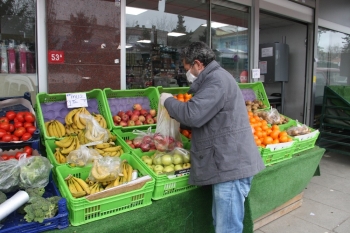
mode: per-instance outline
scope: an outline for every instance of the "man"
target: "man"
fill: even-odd
[[[189,92],[195,95],[187,102],[181,102],[172,97],[170,93],[161,93],[160,103],[165,106],[170,116],[182,124],[190,127],[192,131],[191,148],[191,168],[189,180],[189,184],[196,185],[212,185],[213,195],[212,213],[214,228],[217,233],[241,233],[243,229],[244,207],[244,202],[249,192],[253,176],[263,169],[264,165],[253,137],[243,96],[234,78],[216,62],[214,53],[204,42],[194,42],[182,50],[181,56],[188,80],[192,82]]]

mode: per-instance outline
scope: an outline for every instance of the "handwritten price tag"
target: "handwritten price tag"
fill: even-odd
[[[87,93],[66,93],[66,96],[67,108],[73,108],[84,107],[88,107],[87,99],[86,94]]]

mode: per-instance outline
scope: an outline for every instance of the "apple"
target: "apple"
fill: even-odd
[[[158,171],[162,172],[164,168],[162,165],[156,165],[153,167],[153,171],[157,173],[157,171]]]
[[[129,145],[133,144],[132,140],[128,139],[126,139],[125,142]]]
[[[141,143],[140,149],[144,152],[148,152],[150,148],[150,145],[146,143]]]
[[[129,110],[124,113],[129,116],[130,118],[132,114],[133,114],[131,110]]]
[[[183,169],[182,164],[178,164],[176,165],[175,165],[174,169],[175,171],[182,170]]]
[[[125,127],[128,126],[127,123],[128,122],[122,121],[119,123],[119,126]]]
[[[152,115],[148,114],[145,116],[147,121],[148,117],[149,118],[153,119]]]
[[[127,123],[128,126],[135,126],[135,122],[133,120],[129,120]]]
[[[156,122],[157,124],[157,117],[155,117],[153,119],[155,124]]]
[[[183,169],[186,169],[191,167],[191,164],[189,163],[184,163],[183,165]]]
[[[137,103],[133,105],[133,109],[137,110],[141,110],[142,108],[141,104]]]
[[[152,160],[149,156],[147,159],[146,157],[143,161],[148,165],[152,165]]]
[[[143,124],[140,120],[136,120],[135,123],[135,125],[143,125]]]
[[[183,157],[181,154],[177,154],[177,153],[173,155],[173,162],[175,165],[182,164],[184,162]]]
[[[153,161],[153,164],[157,165],[161,165],[162,163],[161,156],[155,156],[152,161]]]
[[[153,117],[157,116],[156,115],[156,110],[154,109],[150,109],[149,114]]]
[[[148,114],[147,110],[143,109],[140,110],[140,115],[147,116]]]
[[[113,117],[113,121],[118,123],[122,120],[120,116],[116,115],[114,116]]]
[[[183,162],[185,163],[189,163],[190,161],[190,153],[186,153],[184,154],[183,155]]]
[[[139,122],[145,122],[146,120],[145,116],[141,115],[137,118],[141,121]]]
[[[168,154],[166,154],[162,156],[161,159],[163,165],[166,166],[171,165],[172,163],[172,156]]]
[[[140,147],[142,143],[142,138],[141,137],[137,137],[133,139],[133,144],[135,147],[136,148],[140,148]]]
[[[144,161],[146,159],[151,158],[151,157],[147,155],[143,155],[142,157],[141,155],[141,160]]]
[[[133,113],[130,117],[130,120],[135,121],[139,119],[138,115],[134,114]]]
[[[151,118],[147,118],[146,120],[147,124],[154,124],[154,120]]]
[[[121,116],[125,114],[125,112],[124,111],[120,111],[116,114],[120,117],[123,117]]]
[[[163,172],[168,173],[169,172],[173,172],[174,171],[174,167],[170,166],[166,166],[163,168]]]
[[[138,116],[140,115],[140,110],[135,110],[135,109],[131,112],[134,112],[132,113]]]
[[[123,120],[121,121],[128,122],[129,118],[129,115],[125,114],[124,115],[123,114],[121,118]]]

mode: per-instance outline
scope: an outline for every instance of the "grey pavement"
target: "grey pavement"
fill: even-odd
[[[304,191],[303,201],[300,207],[262,227],[254,231],[254,233],[350,233],[350,151],[348,155],[331,152],[326,152],[322,158],[320,164],[320,168],[321,176],[313,177]]]

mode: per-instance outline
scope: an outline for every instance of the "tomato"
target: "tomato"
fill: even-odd
[[[0,123],[4,123],[3,122],[5,123],[9,123],[10,121],[8,118],[3,116],[4,117],[0,117]]]
[[[26,129],[24,127],[20,127],[16,129],[13,134],[14,135],[20,138],[20,136],[21,138],[23,134],[26,133]]]
[[[17,121],[15,121],[14,126],[15,128],[19,128],[24,126],[25,125],[21,122]],[[16,118],[15,117],[15,119],[16,119]]]
[[[9,157],[8,155],[8,160],[12,159],[16,159],[14,155],[10,155]]]
[[[33,126],[33,123],[29,122],[24,122],[23,125],[23,127],[28,128],[26,127]]]
[[[19,141],[19,137],[15,136],[16,135],[11,135],[12,137],[12,141]]]
[[[30,139],[32,136],[30,133],[27,132],[23,134],[21,138],[22,141],[26,141]]]
[[[6,142],[10,142],[12,140],[12,136],[9,134],[5,134],[2,138],[3,141]]]
[[[8,160],[9,158],[9,156],[5,154],[4,154],[0,157],[4,160]]]
[[[33,149],[29,146],[25,146],[23,149],[23,152],[26,153],[28,154],[26,155],[32,155],[32,153]]]
[[[24,122],[25,121],[24,116],[23,114],[17,113],[16,117],[14,118],[17,119],[18,122]]]
[[[36,127],[34,126],[30,126],[26,128],[26,132],[30,133],[31,135],[36,131]]]
[[[8,122],[1,122],[0,125],[0,129],[4,129],[5,131],[9,131],[10,126]]]
[[[24,155],[24,152],[17,152],[15,155],[15,159],[19,160],[19,158],[20,158],[23,153]]]
[[[5,135],[8,133],[3,129],[0,129],[0,139]]]
[[[7,112],[6,112],[5,116],[10,120],[13,120],[16,116],[16,112],[15,112],[11,110]]]
[[[31,122],[31,123],[35,122],[35,117],[32,113],[28,112],[27,111],[24,115],[24,118],[26,122]]]
[[[15,128],[13,124],[9,124],[9,132],[13,132]]]

